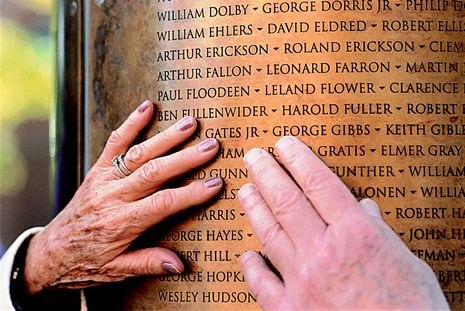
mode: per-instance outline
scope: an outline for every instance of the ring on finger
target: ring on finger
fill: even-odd
[[[128,168],[124,162],[124,154],[123,154],[115,156],[112,160],[112,162],[115,167],[120,174],[121,175],[124,177],[126,177],[130,175],[132,173]]]

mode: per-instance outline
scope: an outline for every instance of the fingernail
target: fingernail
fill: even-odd
[[[298,141],[295,137],[289,136],[285,136],[277,141],[276,145],[277,149],[282,150],[290,148],[290,147],[298,142]]]
[[[242,254],[240,259],[242,263],[245,263],[250,257],[254,256],[254,253],[256,253],[251,251],[247,251],[243,254]]]
[[[211,138],[202,142],[199,146],[199,150],[202,152],[207,152],[213,150],[217,147],[217,143],[216,139]]]
[[[177,123],[176,128],[179,131],[185,131],[193,127],[194,123],[194,122],[192,117],[187,116],[182,119]]]
[[[244,199],[256,191],[257,189],[255,185],[250,183],[241,187],[238,194],[240,199]]]
[[[170,263],[162,263],[162,269],[166,272],[172,274],[181,274],[181,271],[174,265]]]
[[[146,111],[152,103],[148,100],[144,101],[137,109],[139,113],[142,113]]]
[[[363,199],[360,203],[361,206],[366,213],[374,217],[381,217],[381,214],[380,209],[377,203],[374,201],[370,199]]]
[[[213,177],[213,178],[206,179],[204,182],[204,184],[207,188],[211,188],[216,187],[222,184],[222,179],[217,177]]]
[[[244,162],[249,165],[250,165],[256,162],[265,155],[265,153],[262,149],[258,148],[253,148],[255,149],[252,149],[248,152],[247,153],[244,158]]]

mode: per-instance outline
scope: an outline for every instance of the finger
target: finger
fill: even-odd
[[[254,184],[246,184],[239,190],[239,200],[254,231],[258,240],[261,244],[266,254],[281,274],[285,274],[287,269],[289,266],[286,262],[285,257],[281,255],[286,253],[286,257],[291,256],[295,253],[295,249],[291,241],[278,222],[256,187]]]
[[[203,165],[212,159],[218,151],[219,145],[215,139],[208,139],[197,145],[187,148],[171,155],[152,160],[145,164],[128,177],[118,181],[119,185],[117,190],[121,198],[127,201],[132,201],[146,196],[152,193],[170,180]]]
[[[124,157],[124,161],[129,170],[133,172],[144,164],[150,160],[164,155],[169,151],[183,142],[193,134],[197,126],[197,123],[195,119],[191,117],[185,117],[162,132],[147,140],[140,144],[131,147]]]
[[[241,256],[241,266],[246,281],[252,293],[256,297],[257,301],[264,310],[278,310],[284,298],[284,291],[285,293],[284,285],[278,277],[273,273],[259,254],[254,252],[247,252]]]
[[[373,217],[378,219],[382,219],[380,208],[376,202],[370,199],[363,199],[359,203],[363,211],[367,214]]]
[[[268,153],[261,149],[253,149],[248,152],[244,158],[244,162],[262,196],[272,211],[279,223],[296,246],[305,243],[308,247],[308,240],[309,234],[314,237],[319,235],[325,230],[326,226],[315,211],[306,197],[295,183],[273,158]]]
[[[181,274],[184,270],[184,266],[182,262],[174,252],[164,248],[155,247],[153,248],[144,249],[123,253],[108,263],[103,268],[103,272],[110,274],[123,275],[128,277],[131,276],[150,275],[169,274]]]
[[[319,214],[325,222],[330,224],[342,219],[347,215],[360,212],[358,202],[349,190],[337,176],[304,144],[296,138],[287,136],[280,139],[276,144],[279,155],[284,165],[291,174]]]
[[[111,159],[112,160],[114,156],[124,154],[140,133],[150,121],[152,117],[154,109],[153,104],[147,100],[138,107],[124,122],[119,128],[112,132],[109,138],[100,158],[100,161],[108,165],[112,165]]]
[[[183,187],[172,189],[168,189],[157,192],[150,196],[134,203],[127,211],[127,218],[132,223],[136,224],[140,228],[140,232],[144,231],[168,217],[190,207],[202,204],[210,200],[221,190],[223,183],[222,179],[214,177],[201,182],[195,182]]]

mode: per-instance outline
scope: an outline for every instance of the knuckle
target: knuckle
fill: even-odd
[[[148,254],[141,254],[136,258],[132,258],[132,260],[126,264],[125,270],[127,270],[125,272],[133,276],[144,275],[149,275],[154,273],[154,269],[152,264],[152,260]]]
[[[201,191],[205,188],[202,185],[201,187],[201,183],[194,182],[194,183],[189,184],[185,189],[187,196],[183,195],[183,197],[192,198],[198,198],[200,197],[202,193]],[[202,190],[200,190],[201,188]]]
[[[256,207],[263,207],[264,202],[262,197],[259,193],[258,190],[255,185],[249,185],[251,184],[244,186],[240,189],[239,199],[242,206],[248,208],[248,209],[252,209]]]
[[[96,234],[96,236],[102,244],[103,243],[110,243],[121,236],[122,235],[121,230],[119,224],[120,223],[113,222],[106,220],[100,220],[97,224],[99,228],[99,229]]]
[[[146,157],[147,151],[147,147],[143,144],[138,144],[140,145],[133,146],[127,153],[125,159],[126,159],[130,162],[138,164],[139,163],[143,162],[144,158]]]
[[[146,255],[143,258],[141,273],[145,275],[149,275],[156,274],[156,269],[154,269],[154,265],[152,263],[152,259],[151,257]]]
[[[161,140],[164,141],[170,141],[172,138],[169,131],[167,130],[165,130],[159,133],[160,137]]]
[[[153,207],[154,207],[158,214],[165,215],[171,214],[170,213],[175,201],[174,193],[173,192],[168,190],[164,190],[164,191],[157,192],[157,193],[153,195],[152,202]]]
[[[190,162],[192,159],[192,154],[187,150],[189,149],[183,149],[185,150],[181,150],[178,154],[178,158],[180,162]]]
[[[108,140],[108,144],[112,145],[116,145],[117,144],[121,141],[122,137],[120,131],[120,129],[113,130]]]
[[[142,177],[146,182],[148,182],[152,183],[160,177],[163,171],[164,166],[163,162],[159,159],[155,160],[153,160],[147,163],[143,166],[141,171]]]
[[[263,233],[263,237],[262,242],[264,249],[268,250],[272,249],[275,244],[279,234],[282,230],[282,228],[278,223],[274,223],[273,225],[267,227]]]
[[[329,189],[334,177],[330,171],[322,168],[313,170],[311,175],[307,175],[303,176],[302,180],[302,184],[301,186],[304,192],[308,194],[316,194],[320,193],[326,189]]]
[[[137,125],[137,119],[134,114],[131,114],[123,123],[118,129],[119,130],[123,130],[125,131],[134,127]]]
[[[287,162],[290,164],[296,164],[298,161],[302,156],[302,150],[299,149],[301,148],[288,148],[290,149],[286,149],[282,154],[286,161]]]
[[[250,209],[259,206],[260,202],[260,198],[258,194],[256,193],[252,193],[245,196],[241,197],[240,196],[240,201],[241,205],[249,208]]]
[[[267,180],[269,173],[269,168],[265,165],[260,164],[262,163],[258,163],[252,166],[254,167],[252,167],[255,177],[255,179],[260,180]]]
[[[289,214],[293,209],[300,201],[302,197],[301,192],[295,189],[281,189],[280,191],[276,191],[274,195],[275,208],[274,211],[277,217]]]
[[[287,164],[285,165],[291,167],[295,170],[298,171],[302,171],[302,169],[306,166],[308,162],[305,160],[308,158],[308,154],[309,148],[305,146],[301,145],[299,145],[293,148],[289,148],[284,151],[281,152],[280,155],[283,159],[283,161]]]

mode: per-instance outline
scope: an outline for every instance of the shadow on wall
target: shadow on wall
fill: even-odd
[[[15,240],[18,235],[26,229],[36,226],[42,226],[49,222],[52,216],[52,210],[50,202],[50,168],[49,145],[49,123],[45,120],[29,120],[20,124],[17,128],[15,133],[19,150],[24,159],[28,175],[24,188],[13,196],[4,196],[0,197],[1,214],[0,237],[4,248],[6,248]],[[10,172],[12,175],[16,172]]]

